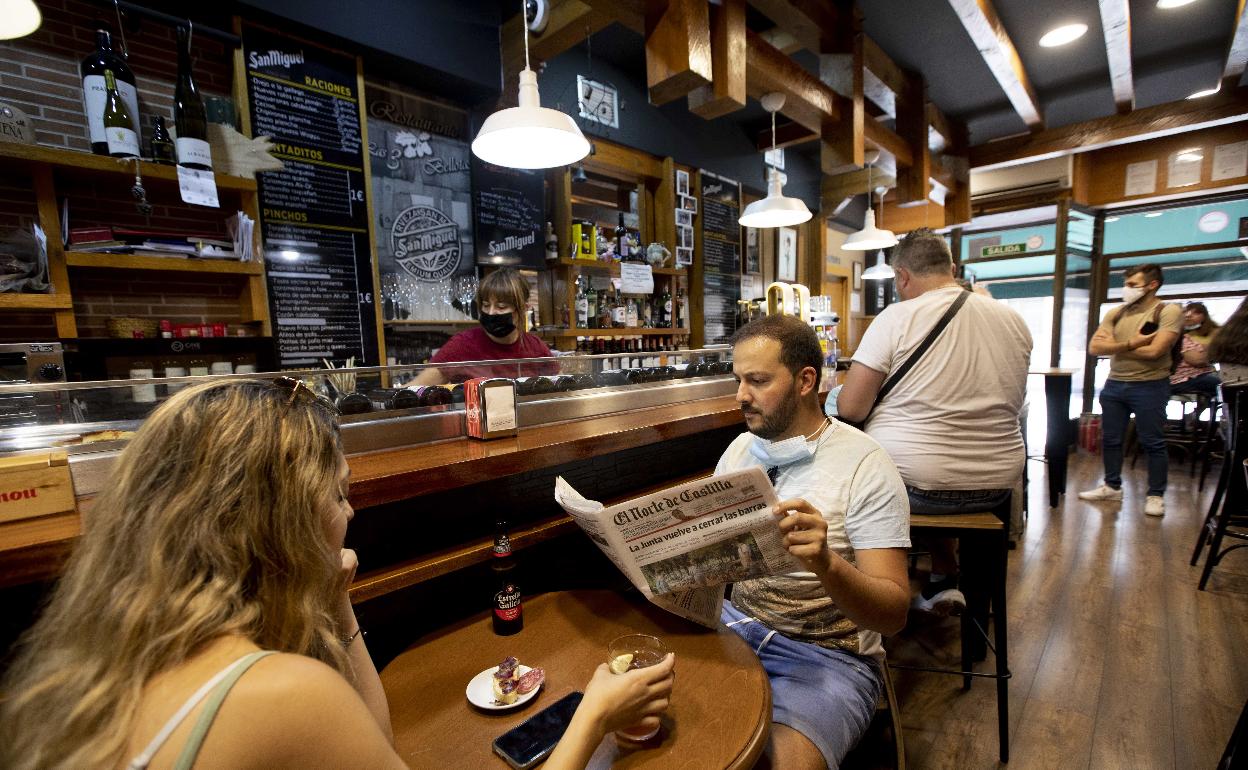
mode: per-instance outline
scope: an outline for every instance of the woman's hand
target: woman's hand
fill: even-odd
[[[349,588],[355,578],[358,568],[358,558],[354,549],[344,548],[340,550],[339,585],[338,616],[339,627],[344,635],[353,633],[357,625],[352,604],[349,595]]]
[[[659,664],[614,675],[605,663],[598,666],[592,678],[585,688],[585,695],[579,708],[591,715],[600,735],[639,724],[652,728],[658,725],[660,715],[667,709],[674,680],[675,655],[670,653]]]
[[[779,502],[772,511],[778,520],[778,525],[784,537],[783,542],[789,552],[805,564],[809,570],[817,574],[822,574],[828,571],[831,565],[830,554],[827,545],[827,524],[819,510],[804,499],[792,499]]]

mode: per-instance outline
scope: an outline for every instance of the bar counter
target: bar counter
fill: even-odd
[[[485,441],[457,438],[411,447],[357,454],[347,458],[351,469],[350,502],[358,513],[354,528],[369,517],[370,509],[525,474],[625,451],[660,445],[669,441],[742,424],[738,405],[730,395],[522,429],[516,437]],[[77,513],[61,514],[0,525],[0,588],[53,578],[59,571],[80,531],[81,515],[88,515],[94,496],[79,497]],[[363,573],[352,588],[353,600],[361,601],[479,562],[488,555],[489,540],[478,538],[422,554],[417,558]],[[562,515],[545,517],[513,532],[513,541],[520,548],[576,530],[570,519]],[[716,447],[707,458],[717,457],[723,447]],[[596,490],[582,489],[591,497]],[[665,480],[655,488],[672,483]],[[706,473],[714,466],[711,458]]]

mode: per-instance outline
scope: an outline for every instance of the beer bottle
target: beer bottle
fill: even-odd
[[[512,635],[523,629],[523,612],[520,589],[515,582],[516,564],[508,534],[506,521],[498,520],[496,524],[496,531],[491,562],[491,567],[496,577],[496,591],[493,596],[492,615],[493,630],[498,635]]]

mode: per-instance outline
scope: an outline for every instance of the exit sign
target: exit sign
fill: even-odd
[[[981,257],[990,257],[1016,255],[1025,253],[1027,250],[1027,243],[1016,243],[1012,244],[1005,244],[983,247],[981,250]]]

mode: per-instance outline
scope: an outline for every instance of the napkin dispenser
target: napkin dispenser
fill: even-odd
[[[464,381],[466,436],[481,439],[490,439],[516,435],[518,431],[515,382],[505,378],[477,378]]]

